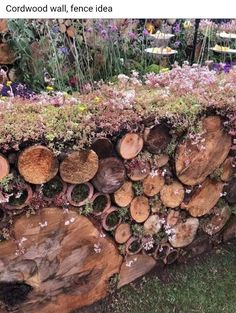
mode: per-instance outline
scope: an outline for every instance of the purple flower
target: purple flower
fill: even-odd
[[[94,28],[90,27],[88,29],[87,27],[85,31],[89,33],[92,33],[93,29]]]
[[[62,54],[67,55],[65,56],[69,55],[69,52],[67,47],[60,47],[59,50]]]
[[[229,64],[225,64],[223,69],[225,73],[229,73],[231,69],[231,65]]]
[[[1,95],[4,96],[8,97],[9,96],[12,94],[13,96],[17,96],[21,97],[25,99],[30,99],[34,97],[34,95],[35,95],[33,91],[29,89],[26,85],[20,84],[22,83],[13,82],[10,86],[4,85],[1,91]]]
[[[180,25],[181,24],[177,23],[173,26],[173,31],[175,34],[180,32]]]
[[[114,32],[118,30],[117,26],[113,24],[109,24],[108,27],[110,30]]]
[[[59,31],[59,26],[56,26],[56,25],[52,27],[52,32],[54,33],[58,33]]]
[[[143,35],[146,36],[150,35],[149,34],[148,30],[146,29],[143,30]]]
[[[179,47],[181,43],[180,41],[176,41],[174,44],[175,49],[176,48],[180,48]]]
[[[101,36],[105,39],[109,38],[108,37],[107,32],[104,28],[101,32]]]
[[[133,40],[136,39],[136,34],[133,32],[128,32],[128,34],[129,38]]]

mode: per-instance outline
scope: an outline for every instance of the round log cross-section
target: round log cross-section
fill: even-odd
[[[112,241],[107,238],[102,238],[99,232],[87,218],[70,211],[65,214],[61,209],[53,208],[45,208],[40,214],[28,218],[24,216],[19,217],[13,226],[15,239],[0,243],[0,279],[1,295],[7,305],[11,304],[11,312],[17,312],[15,305],[20,306],[20,312],[29,313],[35,312],[40,313],[49,313],[56,312],[67,313],[101,299],[106,295],[109,287],[109,278],[114,274],[119,272],[122,259]],[[11,286],[13,290],[18,290],[18,299],[11,299],[7,293]],[[22,293],[22,289],[29,291]],[[6,301],[10,298],[11,302]]]
[[[136,196],[132,201],[130,207],[130,212],[131,216],[137,223],[141,223],[147,220],[148,217],[150,213],[149,208],[148,198],[144,196]]]
[[[81,184],[87,182],[94,177],[98,169],[98,157],[96,153],[92,150],[87,150],[89,151],[74,151],[67,155],[60,165],[60,174],[63,180],[68,183],[75,184]]]
[[[106,138],[97,138],[93,143],[91,147],[93,151],[95,151],[99,158],[99,159],[103,159],[108,157],[112,157],[113,151],[113,146],[110,140]]]
[[[174,182],[168,185],[165,185],[162,189],[160,193],[160,197],[163,204],[167,207],[171,208],[175,208],[179,206],[182,202],[184,198],[185,191],[183,185],[176,181],[174,181]]]
[[[120,207],[124,207],[129,205],[134,197],[134,193],[132,185],[132,183],[133,182],[127,181],[113,194],[114,202]]]
[[[44,146],[38,145],[36,146],[32,146],[26,149],[19,155],[18,162],[18,169],[20,173],[27,182],[34,184],[41,184],[45,183],[49,181],[57,174],[58,170],[58,162],[52,151]]]
[[[165,181],[163,176],[159,173],[153,175],[151,172],[144,180],[143,183],[143,190],[145,195],[149,197],[151,197],[158,194],[160,192],[164,185]]]
[[[171,140],[171,137],[169,133],[169,129],[165,126],[161,125],[157,125],[152,128],[146,128],[144,134],[145,146],[147,150],[151,153],[155,154],[159,154],[162,151],[167,147]]]
[[[116,191],[124,184],[126,176],[125,168],[123,164],[119,159],[112,157],[111,158],[107,158],[99,161],[99,167],[97,173],[93,179],[92,181],[95,187],[99,192],[106,193],[113,193]]]
[[[120,155],[123,159],[132,159],[137,156],[142,149],[143,147],[143,139],[137,134],[133,133],[129,133],[122,137],[118,143],[117,148],[117,150]]]

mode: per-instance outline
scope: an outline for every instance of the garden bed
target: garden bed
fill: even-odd
[[[162,74],[150,74],[142,78],[136,72],[130,77],[119,75],[117,84],[103,84],[86,95],[64,96],[62,105],[54,101],[59,95],[38,95],[29,100],[23,100],[19,98],[2,99],[0,117],[0,160],[1,214],[0,281],[7,290],[12,283],[24,283],[31,287],[19,303],[12,304],[17,311],[17,304],[25,312],[52,312],[59,308],[62,313],[90,304],[105,296],[114,283],[119,288],[146,273],[156,266],[165,265],[178,261],[184,262],[218,244],[235,237],[236,171],[235,149],[236,143],[236,70],[232,69],[228,74],[219,74],[204,67],[191,67],[187,65]],[[47,294],[43,302],[39,301],[43,294]],[[60,188],[52,183],[54,178]],[[28,198],[24,193],[28,189]]]

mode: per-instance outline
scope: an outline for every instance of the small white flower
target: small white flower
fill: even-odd
[[[66,221],[65,222],[64,224],[66,225],[66,226],[70,224],[70,221],[68,220]]]
[[[41,223],[40,221],[39,226],[42,228],[47,227],[48,224],[46,220],[44,223]]]
[[[99,243],[98,244],[94,244],[94,249],[95,253],[101,253],[101,247]]]

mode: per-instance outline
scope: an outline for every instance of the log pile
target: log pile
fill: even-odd
[[[58,309],[63,313],[91,303],[105,296],[109,290],[109,279],[115,274],[119,274],[118,288],[146,273],[158,264],[171,264],[177,260],[181,262],[201,253],[216,243],[236,237],[235,219],[231,219],[232,207],[236,202],[235,157],[231,154],[232,137],[225,129],[221,118],[215,115],[202,118],[202,132],[195,137],[177,138],[175,154],[168,154],[168,146],[173,140],[170,130],[166,125],[154,125],[145,129],[142,133],[125,133],[119,139],[97,138],[87,150],[71,151],[57,158],[49,148],[41,145],[31,145],[18,153],[0,154],[0,225],[1,229],[0,256],[0,299],[6,307],[12,307],[18,312],[36,312],[50,313]],[[8,290],[14,291],[18,296],[10,298]],[[8,240],[4,240],[8,226]],[[33,210],[35,215],[29,215]]]

